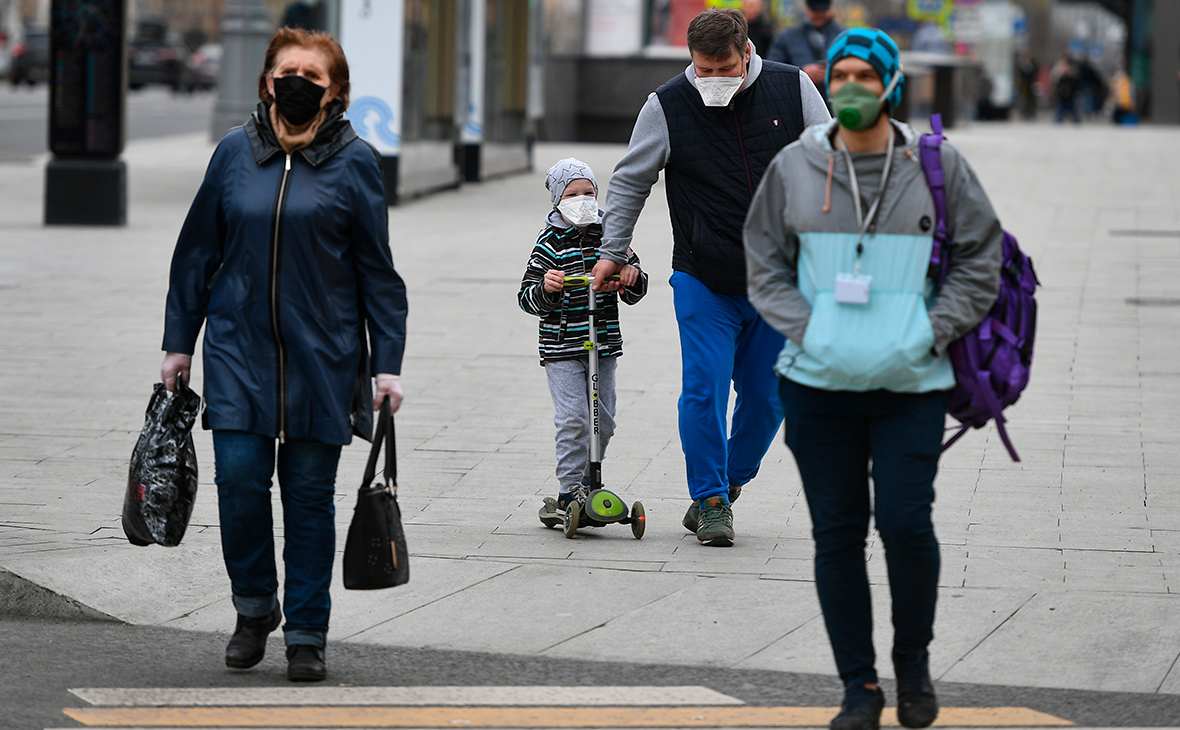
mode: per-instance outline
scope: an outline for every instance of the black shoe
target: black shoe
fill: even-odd
[[[832,719],[829,725],[830,730],[879,730],[880,716],[885,704],[884,693],[879,689],[869,690],[858,684],[846,689],[840,712]]]
[[[298,644],[287,647],[286,654],[288,661],[288,680],[295,682],[314,682],[323,681],[326,675],[325,652],[323,648],[302,644]]]
[[[225,661],[227,667],[238,669],[248,669],[255,666],[264,658],[267,636],[278,627],[282,619],[282,611],[278,605],[269,615],[261,617],[246,617],[238,614],[235,631],[226,648]]]
[[[691,533],[696,534],[699,524],[699,513],[700,509],[698,501],[694,500],[690,505],[682,521],[682,525]],[[739,498],[742,488],[741,486],[731,486],[728,493],[731,505]]]
[[[732,547],[735,537],[733,526],[733,514],[731,506],[722,501],[720,497],[711,497],[705,499],[701,507],[698,528],[696,533],[698,541],[704,545],[712,547]]]
[[[897,679],[898,697],[897,715],[899,723],[906,728],[924,728],[930,726],[938,716],[939,707],[934,691],[928,667],[928,654],[925,650],[909,654],[895,650],[892,655]]]

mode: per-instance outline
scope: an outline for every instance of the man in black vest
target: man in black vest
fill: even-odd
[[[692,502],[683,524],[706,546],[730,546],[734,538],[730,503],[756,474],[782,419],[773,365],[785,339],[762,320],[747,299],[742,229],[749,204],[767,166],[780,149],[795,140],[806,126],[830,121],[827,106],[810,79],[796,67],[764,61],[751,51],[746,20],[738,9],[707,9],[692,21],[686,33],[692,64],[651,94],[639,114],[627,151],[614,170],[607,199],[600,262],[594,267],[595,289],[613,290],[618,284],[605,281],[626,262],[635,223],[653,186],[663,169],[674,240],[671,281],[682,349],[682,391],[679,403],[679,426]],[[726,430],[730,382],[738,395],[730,429]]]

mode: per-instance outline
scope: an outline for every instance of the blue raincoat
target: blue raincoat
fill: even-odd
[[[375,150],[359,138],[335,101],[312,144],[287,156],[271,128],[267,106],[261,105],[244,126],[231,130],[218,145],[179,236],[172,261],[163,343],[165,351],[191,354],[203,324],[205,428],[244,431],[271,437],[314,440],[330,444],[348,444],[353,433],[369,439],[372,429],[370,377],[377,373],[401,373],[407,305],[404,283],[395,270],[389,248],[387,212],[380,159]]]

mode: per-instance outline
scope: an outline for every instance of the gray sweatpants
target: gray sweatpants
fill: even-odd
[[[545,369],[555,411],[556,474],[560,493],[567,493],[582,482],[588,471],[591,428],[590,395],[588,380],[588,355],[577,359],[545,363]],[[616,392],[615,383],[616,357],[599,357],[598,370],[600,460],[615,429]]]

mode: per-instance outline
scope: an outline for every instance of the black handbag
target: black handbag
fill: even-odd
[[[382,404],[363,481],[358,493],[358,500],[348,532],[343,560],[343,581],[346,589],[367,590],[396,587],[409,581],[408,552],[397,499],[395,434],[393,419],[387,398]],[[385,448],[384,484],[375,482],[376,466],[384,442]]]

